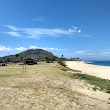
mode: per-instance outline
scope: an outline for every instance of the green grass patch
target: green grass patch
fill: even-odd
[[[84,80],[95,86],[96,87],[92,89],[95,91],[97,91],[95,90],[99,88],[99,90],[104,91],[105,91],[105,92],[110,94],[110,80],[98,78],[99,77],[92,76],[85,74],[76,74],[74,73],[70,75],[71,78]]]

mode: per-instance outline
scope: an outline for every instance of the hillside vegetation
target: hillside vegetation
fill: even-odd
[[[53,57],[54,55],[52,53],[42,49],[30,49],[26,51],[23,51],[23,52],[13,55],[11,55],[3,57],[4,60],[7,61],[22,61],[24,57],[25,58],[26,57],[27,58],[31,58],[35,60],[42,61],[46,60],[45,59],[45,57]]]

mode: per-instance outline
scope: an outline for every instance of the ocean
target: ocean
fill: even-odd
[[[104,66],[110,66],[110,61],[87,61],[88,64],[91,64]]]

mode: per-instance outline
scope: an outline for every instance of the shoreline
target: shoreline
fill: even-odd
[[[107,79],[110,80],[110,67],[108,66],[102,66],[90,64],[85,63],[87,62],[81,61],[66,61],[67,68],[68,67],[71,69],[82,71],[82,74],[86,74],[94,76],[99,77],[103,79]]]

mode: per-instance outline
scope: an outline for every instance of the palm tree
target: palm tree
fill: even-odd
[[[64,58],[64,55],[62,54],[61,58]]]

